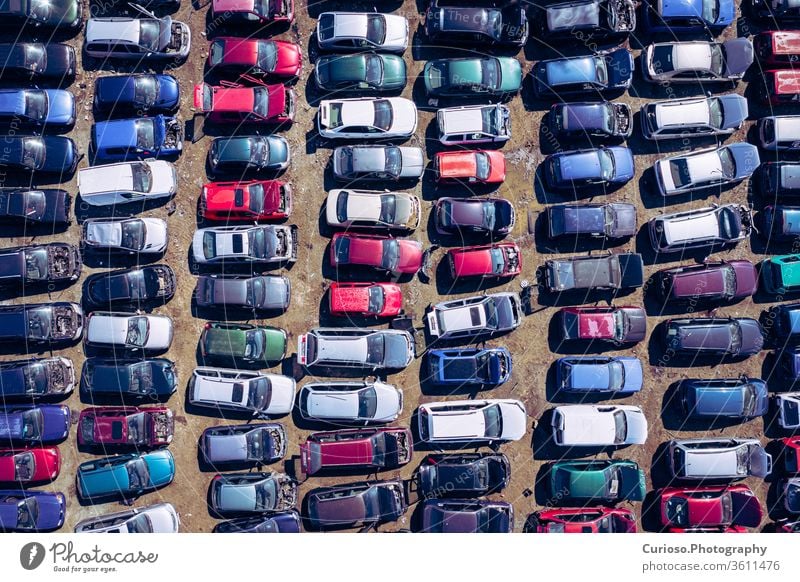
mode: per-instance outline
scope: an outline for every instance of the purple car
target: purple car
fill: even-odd
[[[0,441],[10,441],[22,444],[43,444],[56,443],[65,439],[68,435],[70,424],[70,409],[65,405],[20,405],[18,406],[8,406],[0,410]]]
[[[505,236],[513,229],[515,221],[515,211],[512,203],[502,198],[474,198],[470,199],[458,198],[440,198],[434,206],[434,224],[438,233],[446,235],[456,235]]]
[[[422,532],[431,533],[511,533],[513,529],[513,507],[507,502],[484,500],[454,499],[449,500],[429,499],[424,502],[422,512]]]
[[[11,532],[49,532],[61,528],[64,522],[66,502],[64,494],[60,492],[56,493],[40,491],[10,490],[0,490],[0,531]]]
[[[706,302],[737,301],[753,295],[757,291],[758,277],[755,265],[746,260],[735,260],[678,267],[657,272],[658,287],[661,297],[664,301],[683,302],[691,301]]]
[[[637,218],[635,205],[627,203],[610,203],[608,204],[567,204],[555,206],[548,206],[547,211],[548,235],[551,239],[581,236],[603,238],[624,238],[634,236],[637,231]]]

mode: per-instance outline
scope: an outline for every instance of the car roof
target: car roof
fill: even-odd
[[[707,69],[710,69],[712,62],[711,43],[705,42],[680,42],[676,43],[672,43],[673,49],[673,65],[675,71]]]
[[[483,130],[483,126],[482,113],[484,109],[495,109],[495,106],[490,105],[476,107],[445,109],[441,110],[442,114],[440,118],[444,126],[439,128],[441,131],[449,134],[479,132]]]
[[[775,133],[775,136],[778,141],[789,140],[795,140],[800,139],[800,115],[788,115],[786,116],[773,116]]]
[[[690,125],[702,125],[710,123],[710,111],[708,101],[704,98],[687,100],[677,101],[666,101],[655,104],[655,111],[657,123],[659,127],[679,126]]]
[[[87,23],[85,34],[87,43],[108,40],[119,40],[128,42],[138,44],[140,39],[140,31],[139,20],[134,18],[128,18],[100,19],[90,18]]]
[[[694,240],[710,236],[717,237],[719,234],[719,222],[716,214],[713,210],[696,214],[692,216],[684,216],[672,219],[668,217],[663,221],[664,231],[669,244],[674,244],[681,241]]]

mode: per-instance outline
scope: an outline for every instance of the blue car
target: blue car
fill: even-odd
[[[467,349],[436,349],[429,352],[428,357],[430,378],[436,385],[499,385],[505,383],[510,377],[512,370],[512,361],[510,352],[505,348],[489,348],[483,349],[469,348]]]
[[[633,129],[633,116],[630,107],[624,103],[603,101],[599,102],[567,103],[557,104],[552,107],[548,118],[550,131],[557,137],[570,138],[583,138],[587,137],[608,138],[630,137]]]
[[[612,51],[585,56],[561,58],[536,62],[532,71],[534,92],[537,97],[544,98],[574,94],[579,94],[585,97],[587,93],[600,93],[627,89],[631,85],[634,68],[634,61],[630,52],[624,48],[619,48]]]
[[[177,109],[180,99],[180,92],[178,83],[174,77],[164,74],[130,74],[101,77],[95,81],[94,106],[96,112],[108,114],[112,113],[137,114],[169,113]]]
[[[626,183],[634,177],[634,158],[629,148],[622,146],[614,146],[591,149],[579,150],[558,153],[548,156],[544,162],[544,176],[546,184],[550,187],[556,189],[567,189],[580,188],[599,185],[618,185]]]
[[[41,90],[37,89],[0,89],[0,124],[13,124],[23,127],[69,128],[74,124],[76,112],[74,96],[69,91],[54,89]]]
[[[65,494],[58,492],[12,490],[0,490],[0,532],[21,532],[28,533],[53,531],[62,527],[64,522],[66,506]]]
[[[558,389],[567,392],[586,392],[601,393],[632,394],[641,390],[643,381],[643,374],[641,362],[637,357],[581,356],[559,358],[556,363],[557,383]]]
[[[65,405],[51,405],[10,405],[0,409],[0,441],[29,445],[35,445],[57,443],[66,439],[69,433],[71,415],[69,407]]]
[[[129,498],[170,484],[175,476],[175,461],[169,450],[163,449],[142,454],[134,453],[102,458],[82,463],[77,469],[77,489],[82,499],[117,497]]]
[[[769,317],[774,322],[773,329],[774,338],[777,343],[782,346],[794,346],[800,344],[800,303],[793,303],[775,306],[769,310]]]
[[[683,380],[679,383],[677,391],[684,412],[688,418],[711,419],[722,417],[746,420],[765,415],[768,411],[769,401],[766,383],[762,380],[742,376],[737,378],[691,379]]]
[[[698,32],[706,28],[710,29],[714,35],[718,34],[735,20],[735,4],[733,0],[649,0],[644,11],[645,15],[645,29],[650,32],[665,32],[669,33],[686,32]]]
[[[800,207],[797,206],[771,205],[765,208],[762,214],[762,226],[761,233],[769,240],[777,242],[793,242],[800,239]]]
[[[784,381],[786,386],[790,388],[793,383],[800,381],[800,348],[795,347],[793,348],[787,348],[781,351],[777,358],[778,368],[782,374],[781,377]]]
[[[92,129],[92,144],[95,164],[159,157],[177,156],[182,151],[183,129],[179,120],[175,118],[159,115],[151,118],[137,118],[114,120],[95,123]]]

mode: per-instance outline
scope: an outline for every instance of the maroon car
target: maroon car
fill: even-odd
[[[657,272],[658,289],[663,300],[676,302],[699,301],[711,302],[728,301],[737,301],[753,295],[757,291],[758,279],[756,267],[746,259],[720,262],[708,262],[704,264],[678,267]]]
[[[761,522],[763,511],[758,498],[746,485],[729,485],[688,488],[670,487],[657,492],[662,524],[672,532],[680,532],[712,529],[729,532],[741,532],[748,527],[757,527]]]
[[[157,447],[167,445],[172,441],[174,432],[174,420],[172,411],[166,407],[152,407],[144,408],[128,406],[110,406],[84,409],[80,414],[78,422],[78,444],[84,446],[121,447]]]
[[[300,447],[301,470],[309,476],[330,469],[364,469],[370,471],[398,468],[409,462],[413,453],[413,440],[409,428],[389,427],[387,428],[355,429],[347,429],[312,433]]]

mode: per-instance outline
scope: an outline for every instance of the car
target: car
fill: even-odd
[[[748,420],[766,415],[769,407],[767,386],[764,380],[743,376],[739,378],[683,379],[678,383],[676,391],[682,411],[688,418],[701,419],[709,419],[726,418]]]
[[[408,46],[409,28],[407,19],[402,16],[390,14],[351,12],[324,12],[319,15],[316,31],[316,40],[318,47],[324,51],[340,50],[345,51],[380,51],[392,53],[403,53]]]
[[[116,75],[100,77],[95,80],[93,106],[96,113],[111,115],[127,114],[132,113],[141,115],[145,114],[170,113],[175,111],[180,103],[180,89],[177,81],[173,76],[165,74],[137,74]]]
[[[506,487],[511,477],[511,465],[509,459],[503,453],[467,453],[463,454],[432,454],[427,456],[417,469],[416,477],[419,494],[424,498],[478,497],[498,492]]]
[[[520,62],[514,57],[504,57],[482,56],[484,57],[437,59],[427,61],[422,72],[426,94],[432,97],[472,97],[483,95],[499,98],[508,98],[518,93],[522,85],[522,71]]]
[[[299,515],[296,511],[285,511],[251,517],[241,518],[220,522],[213,528],[212,533],[301,533],[301,519]]]
[[[168,485],[173,481],[175,474],[175,462],[172,454],[167,448],[154,451],[142,453],[132,453],[95,459],[81,463],[77,469],[76,481],[78,494],[82,500],[96,502],[109,498],[120,497],[124,499],[135,497]]]
[[[720,147],[694,151],[688,154],[664,158],[657,161],[653,168],[659,193],[664,197],[681,195],[698,190],[714,189],[715,191],[748,178],[753,174],[760,164],[758,148],[752,144],[741,142]]]
[[[64,180],[75,173],[80,157],[75,141],[68,137],[51,135],[37,136],[22,136],[10,134],[3,138],[3,154],[0,158],[0,168],[5,168],[12,171],[33,174],[57,175]]]
[[[735,82],[741,79],[753,61],[753,45],[749,39],[742,37],[722,42],[694,41],[654,43],[646,46],[642,54],[643,76],[645,81],[653,83],[692,83]]]
[[[777,369],[785,379],[789,386],[800,380],[800,348],[790,347],[785,347],[776,354],[776,363]]]
[[[255,123],[274,124],[291,123],[295,114],[296,96],[293,90],[281,84],[261,84],[254,86],[247,86],[239,84],[228,84],[213,86],[207,83],[201,83],[194,86],[194,109],[204,114],[210,122],[229,124]]]
[[[621,253],[617,254],[576,256],[561,259],[551,259],[546,261],[543,267],[543,273],[544,277],[543,286],[548,292],[557,293],[578,290],[618,290],[639,288],[644,284],[644,263],[641,255],[634,253]]]
[[[416,180],[422,176],[424,170],[423,151],[418,147],[404,147],[381,145],[360,145],[356,146],[339,146],[333,150],[332,161],[334,178],[341,181],[383,181]]]
[[[748,238],[752,230],[752,213],[746,206],[733,204],[715,205],[707,207],[657,216],[648,221],[648,229],[652,248],[657,252],[670,253],[699,248],[730,246]]]
[[[23,292],[34,292],[38,287],[56,285],[75,281],[80,277],[82,269],[82,261],[80,253],[76,247],[67,243],[50,243],[20,247],[7,247],[0,250],[0,286],[17,288]]]
[[[671,473],[676,479],[695,480],[735,480],[753,477],[764,478],[772,472],[772,456],[768,454],[757,439],[697,438],[699,439],[674,439],[669,442],[668,455]]]
[[[198,307],[207,308],[216,308],[220,307],[225,310],[238,310],[283,312],[287,310],[290,304],[291,294],[291,285],[289,279],[282,275],[255,275],[251,276],[221,275],[200,275],[198,279],[194,298]]]
[[[628,203],[595,203],[593,204],[577,204],[549,205],[546,210],[547,230],[549,239],[588,237],[610,239],[627,238],[637,234],[637,215],[635,205]]]
[[[13,27],[18,30],[22,27],[42,28],[50,30],[55,30],[60,28],[79,29],[82,23],[82,3],[76,0],[56,0],[43,5],[38,2],[28,2],[10,3],[3,5],[0,9],[4,27]]]
[[[461,145],[491,143],[504,143],[511,138],[511,124],[510,109],[505,104],[489,104],[487,105],[470,105],[439,108],[436,116],[439,142],[443,145]]]
[[[537,533],[633,533],[637,532],[636,517],[630,510],[618,508],[597,507],[595,508],[564,508],[541,510],[530,515],[527,521],[530,531]]]
[[[614,504],[620,502],[642,501],[645,497],[646,491],[645,473],[636,462],[628,460],[567,460],[554,463],[549,467],[549,489],[552,496],[561,504]]]
[[[402,370],[414,361],[414,337],[409,332],[399,329],[375,329],[351,327],[318,327],[297,337],[297,364],[308,367],[323,366],[331,368],[360,368],[366,370]]]
[[[229,19],[238,25],[255,23],[263,25],[278,22],[292,22],[294,18],[294,0],[282,0],[278,2],[261,2],[254,0],[239,1],[235,0],[213,0],[211,7],[212,18],[220,18]]]
[[[420,405],[417,412],[418,434],[421,441],[433,445],[440,444],[472,446],[521,440],[526,435],[528,420],[525,406],[520,400],[506,399],[486,399],[484,400],[454,400],[428,403]]]
[[[195,231],[192,243],[192,257],[197,265],[222,265],[234,263],[265,264],[276,263],[293,263],[297,260],[299,243],[298,238],[298,227],[293,225],[256,225],[254,226],[233,226],[201,228]]]
[[[783,480],[779,485],[783,500],[783,504],[785,511],[791,514],[796,514],[800,513],[800,478],[792,477]]]
[[[193,372],[188,395],[188,400],[191,405],[196,407],[215,410],[221,413],[230,412],[250,415],[256,418],[261,418],[288,414],[292,410],[295,396],[296,384],[293,378],[282,375],[237,369],[198,367]]]
[[[34,533],[54,531],[59,529],[63,526],[66,510],[66,499],[63,493],[41,491],[12,489],[14,490],[0,490],[0,531],[11,532]]]
[[[329,259],[332,266],[336,269],[343,267],[369,267],[386,273],[403,274],[414,274],[422,267],[423,259],[422,246],[420,242],[412,239],[396,238],[387,236],[343,233],[335,233],[330,244]]]
[[[787,392],[776,394],[774,398],[775,406],[777,411],[778,423],[780,427],[786,430],[794,430],[800,427],[800,399],[796,393]],[[794,463],[796,468],[796,455],[794,455]]]
[[[437,152],[434,157],[433,166],[437,181],[441,183],[453,182],[463,184],[498,184],[505,181],[506,171],[505,155],[501,152],[496,150],[463,150],[461,151],[453,151]]]
[[[380,283],[356,282],[348,283],[332,282],[328,291],[328,300],[330,313],[335,316],[392,317],[399,315],[402,311],[403,298],[400,286],[395,283]]]
[[[300,445],[300,455],[301,471],[309,476],[339,470],[362,470],[369,472],[398,468],[410,462],[413,452],[413,439],[410,429],[397,427],[383,428],[355,428],[313,433],[308,436],[305,442]]]
[[[719,34],[724,29],[733,23],[736,18],[736,6],[732,0],[685,0],[674,3],[655,0],[649,0],[644,9],[644,18],[646,30],[651,33],[668,33],[695,32],[698,28],[707,29],[713,34]]]
[[[634,159],[630,149],[623,146],[613,146],[590,149],[559,152],[548,156],[543,163],[544,167],[543,171],[546,184],[551,188],[568,190],[600,186],[614,186],[624,184],[633,178],[635,171]]]
[[[69,433],[71,415],[70,410],[66,405],[43,404],[39,405],[14,405],[8,404],[0,410],[0,441],[27,446],[38,446],[57,443],[66,439]]]
[[[746,97],[733,93],[716,96],[684,99],[670,99],[646,103],[641,107],[640,114],[642,133],[645,138],[651,140],[676,139],[687,139],[696,137],[719,136],[728,136],[739,130],[748,116],[748,103]]]
[[[168,350],[173,340],[173,322],[169,316],[161,315],[99,311],[95,311],[87,315],[85,345],[89,347],[110,350],[123,350],[131,352],[162,352]]]
[[[58,478],[61,466],[61,458],[59,448],[55,446],[43,446],[35,448],[20,448],[0,449],[0,484],[9,485],[14,488],[36,483],[48,482]]]
[[[417,196],[402,192],[381,192],[346,189],[335,189],[328,193],[325,212],[326,221],[329,226],[348,229],[374,229],[387,230],[391,229],[406,230],[415,230],[419,225],[421,217],[421,203]]]
[[[760,266],[760,271],[762,286],[767,293],[774,295],[783,296],[790,293],[794,293],[800,290],[800,271],[797,264],[800,260],[800,254],[783,255],[773,256],[763,261]]]
[[[633,114],[629,105],[615,102],[603,101],[599,102],[559,103],[552,106],[547,117],[547,127],[554,137],[570,139],[577,138],[626,138],[632,136],[633,126]]]
[[[513,203],[505,199],[493,197],[485,198],[460,198],[444,197],[437,200],[432,211],[435,229],[440,234],[468,238],[472,236],[499,238],[509,234],[515,226],[516,216]]]
[[[544,38],[584,41],[614,37],[624,37],[636,29],[636,4],[630,0],[615,1],[609,0],[570,0],[565,2],[543,6],[535,16],[540,29],[540,35]]]
[[[212,141],[208,154],[208,163],[212,174],[235,173],[240,180],[244,174],[264,172],[279,172],[288,168],[291,159],[289,144],[284,137],[274,135],[260,136],[246,136],[239,135],[230,137],[218,137]]]
[[[8,349],[18,352],[28,352],[68,345],[80,340],[83,334],[84,316],[82,308],[77,303],[57,302],[12,305],[0,306],[0,344],[6,344]]]
[[[165,251],[169,240],[167,224],[162,218],[92,218],[83,222],[81,244],[87,250],[112,254],[146,254],[160,254]]]
[[[647,437],[648,423],[640,407],[628,405],[601,405],[576,404],[556,407],[553,411],[551,421],[553,441],[559,447],[618,447],[644,443]]]
[[[52,233],[61,226],[70,224],[70,210],[71,196],[67,191],[60,189],[26,189],[0,188],[0,223],[23,224],[34,227],[41,225],[46,225],[53,228]]]
[[[165,303],[173,297],[177,285],[175,275],[171,267],[165,264],[158,264],[93,274],[85,280],[83,288],[84,301],[90,305],[109,309],[115,306],[132,306],[139,307],[145,304],[158,304]]]
[[[0,125],[12,125],[16,128],[28,128],[54,130],[66,130],[74,125],[76,116],[75,99],[72,93],[65,90],[28,88],[30,89],[0,89]]]
[[[371,525],[376,525],[397,520],[404,514],[408,506],[404,485],[400,479],[385,480],[368,483],[355,483],[315,488],[308,492],[303,502],[306,506],[306,519],[311,529],[322,530]]]
[[[762,214],[762,230],[759,232],[768,239],[777,243],[792,243],[800,237],[800,206],[794,206],[782,205],[770,205],[765,207]]]
[[[794,103],[800,99],[800,72],[793,69],[775,69],[761,72],[761,81],[758,87],[759,99],[763,104],[770,105],[779,105],[787,103]]]
[[[163,533],[161,534],[178,533],[180,524],[179,516],[173,505],[169,503],[159,503],[140,508],[132,508],[118,512],[110,513],[82,520],[74,528],[74,533]]]
[[[553,96],[563,96],[575,94],[585,94],[587,91],[601,93],[622,91],[630,87],[633,75],[634,63],[631,53],[625,47],[609,51],[584,56],[559,58],[537,62],[531,72],[534,93],[537,98],[548,99]]]
[[[70,79],[75,76],[76,66],[76,56],[74,48],[64,43],[50,42],[45,43],[20,41],[12,43],[0,43],[0,62],[5,63],[1,75],[4,81],[13,79],[33,82],[33,83],[52,80]]]
[[[417,108],[413,101],[399,97],[375,98],[366,97],[361,98],[326,100],[320,101],[317,119],[317,128],[321,137],[329,139],[356,139],[363,140],[406,139],[415,133],[417,125]]]
[[[291,215],[293,207],[292,185],[278,180],[248,180],[246,181],[228,181],[207,183],[203,185],[200,203],[200,213],[204,219],[231,222],[242,222],[283,220]]]
[[[800,329],[798,329],[800,310],[800,304],[796,303],[778,305],[770,308],[766,313],[766,320],[772,329],[770,330],[778,346],[785,348],[800,343]]]
[[[431,337],[444,340],[473,339],[513,331],[522,323],[523,310],[521,300],[518,294],[513,292],[502,292],[446,301],[435,304],[426,315],[426,329]]]
[[[422,503],[421,532],[428,533],[453,533],[457,534],[472,533],[511,533],[513,529],[513,508],[510,503],[501,501],[449,499],[445,500],[427,499]]]
[[[611,306],[609,307],[572,307],[562,308],[556,315],[560,334],[562,341],[604,341],[616,343],[636,343],[643,340],[646,334],[646,313],[641,307],[629,306],[619,307]]]
[[[699,357],[705,356],[746,357],[756,354],[763,348],[764,340],[763,330],[756,320],[748,318],[699,317],[666,320],[663,329],[663,342],[666,349],[674,354]]]
[[[326,91],[347,92],[355,91],[360,93],[365,91],[384,92],[393,92],[402,90],[406,84],[406,68],[405,61],[398,55],[374,53],[361,53],[345,55],[323,55],[316,61],[314,74],[316,85],[321,89]]]
[[[800,35],[797,30],[766,30],[758,33],[753,37],[754,50],[758,59],[763,65],[780,67],[790,65],[796,61],[800,55],[800,46],[797,44],[800,39]],[[774,4],[781,3],[779,1]]]
[[[0,362],[0,400],[9,403],[16,401],[30,402],[32,400],[65,397],[73,391],[75,384],[74,365],[70,359],[62,356],[54,356],[43,358],[35,358]]]
[[[174,433],[174,415],[169,408],[162,406],[145,407],[121,406],[106,406],[82,409],[78,419],[78,444],[85,447],[100,448],[104,450],[118,448],[155,448],[168,445],[172,442]]]
[[[634,394],[640,391],[643,385],[643,369],[641,361],[637,357],[627,356],[611,356],[587,355],[585,356],[571,356],[559,358],[556,362],[556,384],[559,390],[568,393],[609,393],[614,396]]]
[[[786,23],[800,21],[800,10],[798,10],[798,6],[789,0],[750,0],[749,5],[756,18],[763,19],[767,19],[772,22]]]
[[[82,368],[80,388],[82,394],[91,401],[97,398],[112,398],[118,400],[136,402],[157,402],[165,400],[177,390],[177,375],[174,362],[163,358],[147,359],[105,358],[93,357],[85,360]]]
[[[78,171],[78,191],[81,201],[91,206],[104,206],[121,205],[135,202],[141,204],[174,196],[177,191],[178,178],[176,168],[172,163],[162,160],[145,160],[107,164],[83,168]]]
[[[231,37],[222,36],[214,38],[209,45],[208,54],[208,68],[217,71],[289,79],[297,77],[302,69],[302,51],[299,45],[292,42],[271,39]]]
[[[138,10],[144,18],[115,17],[101,18],[89,18],[86,24],[84,51],[87,56],[99,59],[114,59],[142,61],[163,61],[167,60],[182,61],[188,57],[191,45],[191,30],[186,23],[174,21],[168,16],[159,18],[145,10]]]
[[[745,532],[747,527],[756,527],[760,525],[763,513],[760,502],[753,492],[745,485],[728,485],[730,486],[682,487],[668,487],[655,492],[657,506],[660,508],[660,522],[672,532],[701,530],[707,528],[719,528],[725,531]]]
[[[261,424],[251,424],[216,426],[210,427],[204,430],[200,438],[199,445],[200,452],[207,463],[213,466],[230,464],[243,465],[260,465],[274,462],[283,458],[286,452],[287,444],[287,435],[284,426],[279,423],[265,423]]]
[[[308,420],[337,423],[354,424],[384,423],[395,421],[403,410],[403,391],[391,385],[380,381],[370,382],[344,382],[313,382],[303,385],[297,397],[297,407],[302,417]]]
[[[453,280],[475,277],[486,278],[509,278],[518,275],[522,269],[522,258],[520,248],[513,242],[502,242],[491,244],[450,249],[447,253],[447,262],[449,266],[450,274]]]
[[[800,460],[800,436],[792,436],[781,439],[777,444],[778,448],[778,458],[782,460],[782,469],[784,473],[790,474],[794,474],[798,473],[798,460]],[[798,411],[794,410],[792,414],[796,415]]]
[[[284,330],[276,327],[225,322],[208,322],[205,326],[199,340],[199,349],[203,359],[232,363],[236,365],[266,367],[285,358],[288,333]]]
[[[262,514],[290,510],[295,508],[297,501],[297,483],[286,474],[274,472],[252,472],[248,473],[240,473],[218,474],[211,480],[209,497],[211,509],[219,515],[233,515]]]
[[[528,17],[524,6],[510,4],[497,7],[467,6],[439,6],[437,1],[432,1],[425,15],[425,34],[429,42],[446,46],[453,44],[467,44],[471,46],[496,45],[518,47],[526,44],[529,32]]]
[[[513,367],[511,354],[507,348],[494,348],[434,349],[428,350],[428,370],[429,378],[435,385],[446,386],[450,385],[459,386],[468,386],[475,385],[487,387],[499,386],[510,379]]]
[[[698,265],[681,266],[657,272],[655,278],[658,294],[666,302],[695,304],[713,302],[734,302],[751,296],[757,291],[758,275],[755,267],[750,261],[742,260],[718,261],[708,261]]]
[[[786,115],[784,116],[769,116],[760,118],[757,123],[758,140],[760,147],[768,151],[797,151],[800,147],[800,116],[794,115]]]
[[[795,198],[800,197],[800,163],[787,161],[777,161],[771,162],[767,161],[762,164],[756,174],[758,178],[757,182],[758,190],[762,197],[768,200],[779,202],[785,198]]]
[[[178,118],[159,115],[153,117],[141,118],[118,119],[96,122],[92,127],[91,149],[94,164],[162,157],[176,157],[182,152],[184,134],[183,126]]]

